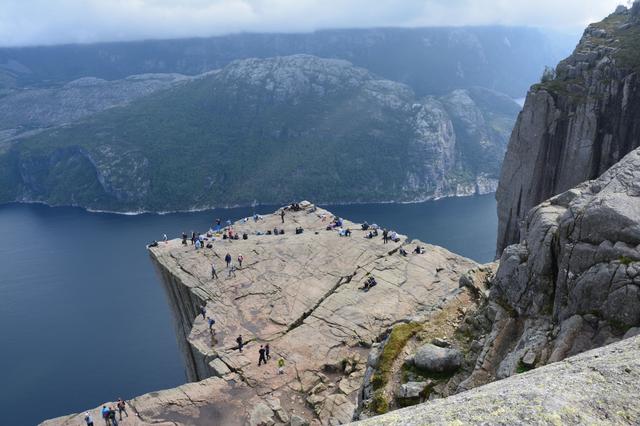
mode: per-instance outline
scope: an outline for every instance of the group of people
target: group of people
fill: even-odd
[[[106,426],[118,426],[119,422],[123,420],[122,416],[123,412],[128,418],[128,414],[125,401],[119,397],[116,403],[116,409],[112,406],[103,405],[100,414],[105,423]],[[92,415],[87,411],[84,416],[84,419],[87,426],[94,426],[94,420]]]

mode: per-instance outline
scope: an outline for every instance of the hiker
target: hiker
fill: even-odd
[[[369,229],[369,225],[367,221],[366,221],[361,225],[361,229],[364,231],[368,230]]]
[[[233,275],[234,279],[236,276],[236,267],[237,266],[233,265],[229,268],[228,273],[228,278],[229,278]]]
[[[284,374],[284,366],[285,362],[283,358],[281,356],[278,360],[277,364],[278,366],[278,374]]]
[[[192,245],[194,245],[196,240],[196,232],[192,231],[191,242]]]
[[[390,237],[391,241],[395,242],[399,242],[400,240],[400,238],[395,230],[390,233]]]
[[[366,291],[370,290],[373,286],[377,285],[377,282],[373,276],[370,276],[365,282],[363,289]]]
[[[399,250],[399,252],[402,256],[406,257],[408,254],[405,249],[401,247]]]
[[[118,426],[118,422],[116,418],[116,412],[114,408],[110,406],[109,411],[109,418],[111,422],[112,426]]]
[[[265,357],[265,349],[261,344],[259,351],[259,359],[258,366],[261,366],[263,362],[265,365],[267,361]]]
[[[166,232],[164,235],[163,233],[163,242],[166,243],[167,243],[168,239]]]
[[[239,352],[242,352],[242,350],[244,343],[242,337],[242,335],[239,335],[236,340],[236,341],[238,344],[238,348]]]
[[[199,239],[197,239],[195,243],[195,249],[197,250],[201,248],[201,243]]]
[[[218,276],[215,267],[215,263],[212,263],[211,266],[211,278],[214,279],[218,279]]]
[[[388,233],[387,229],[384,229],[383,232],[383,239],[385,245],[388,241]]]
[[[209,317],[207,319],[209,327],[209,330],[212,335],[214,332],[213,325],[215,324],[215,320]]]
[[[92,417],[89,413],[90,412],[85,412],[85,416],[84,419],[86,423],[87,426],[94,426],[93,418]]]
[[[237,260],[239,264],[239,268],[242,268],[242,263],[244,259],[241,253],[238,257]]]
[[[280,213],[282,224],[284,224],[285,223],[284,218],[285,216],[285,212],[283,208],[281,211],[281,215]]]
[[[206,309],[204,305],[201,305],[200,308],[200,312],[203,318],[203,320],[206,319]]]
[[[187,236],[186,232],[183,232],[182,235],[182,245],[186,246],[187,244]]]
[[[105,405],[104,405],[101,411],[101,414],[105,422],[105,424],[106,426],[110,426],[111,425],[110,418],[110,412],[109,408]]]
[[[225,258],[226,266],[228,269],[231,263],[232,259],[232,258],[230,254],[228,253],[226,253]]]
[[[265,346],[265,356],[266,360],[267,360],[271,359],[270,354],[270,345],[267,343]]]
[[[126,405],[124,400],[120,397],[117,401],[117,405],[119,416],[120,417],[119,420],[122,421],[122,412],[123,414],[123,411],[128,418],[128,413],[126,409]]]

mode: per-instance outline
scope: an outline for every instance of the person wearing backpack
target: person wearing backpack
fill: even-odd
[[[85,412],[85,416],[84,419],[86,423],[87,426],[94,426],[93,418],[92,417],[89,413],[90,412]]]
[[[215,320],[209,317],[207,318],[210,332],[212,334],[214,333],[213,326],[215,324]]]
[[[239,268],[242,268],[242,263],[244,259],[242,254],[240,254],[237,259],[239,264]]]
[[[117,405],[119,416],[120,417],[119,420],[122,421],[122,413],[124,412],[126,416],[127,417],[128,417],[128,413],[126,409],[126,405],[125,401],[121,398],[118,398]]]

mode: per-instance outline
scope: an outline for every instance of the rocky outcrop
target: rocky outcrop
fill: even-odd
[[[633,12],[623,7],[600,23],[589,25],[572,55],[560,63],[555,70],[556,76],[531,88],[512,134],[505,158],[497,194],[499,223],[497,251],[498,257],[507,245],[519,242],[522,223],[528,211],[541,202],[586,180],[595,179],[629,152],[640,145],[640,83],[638,75],[640,64],[636,49],[640,41],[640,20]]]
[[[418,368],[429,372],[444,373],[454,371],[458,369],[462,363],[462,356],[459,350],[439,347],[433,344],[425,344],[424,346],[420,347],[413,357],[413,364]]]
[[[286,424],[296,416],[298,424],[307,420],[317,424],[341,424],[352,420],[364,373],[368,350],[391,327],[414,314],[427,318],[461,293],[458,284],[461,274],[477,264],[440,248],[420,243],[427,251],[423,254],[400,254],[400,247],[411,253],[416,244],[401,236],[398,241],[385,244],[380,236],[369,240],[359,226],[343,219],[343,227],[352,229],[351,237],[340,237],[336,231],[326,229],[333,219],[331,213],[303,202],[304,209],[297,212],[286,210],[284,225],[278,213],[255,221],[250,218],[234,223],[234,230],[241,235],[247,232],[248,240],[215,239],[212,248],[196,249],[174,240],[149,250],[160,272],[174,314],[189,378],[202,381],[133,399],[130,404],[138,416],[135,424],[212,424],[212,419],[221,424]],[[245,262],[233,274],[223,266],[226,252],[235,260],[242,253]],[[258,348],[269,343],[271,359],[266,365],[258,366]],[[54,420],[47,424],[76,424],[81,418],[77,415]],[[206,305],[206,316],[215,319],[213,334],[198,309],[202,304]],[[374,277],[377,284],[366,292],[363,288],[368,277]],[[239,353],[236,340],[241,334],[247,346]],[[276,363],[281,358],[285,361],[284,374],[278,374]],[[219,278],[211,278],[211,263],[216,265]],[[276,227],[285,231],[283,235],[273,235]],[[300,234],[294,232],[299,226],[305,230]]]
[[[596,180],[586,182],[541,204],[530,211],[526,219],[520,244],[509,246],[504,252],[489,294],[489,302],[483,313],[492,318],[493,324],[472,376],[460,386],[462,390],[491,380],[505,378],[517,372],[563,359],[572,355],[619,340],[640,325],[640,149],[636,149]]]
[[[640,391],[640,338],[636,337],[606,347],[593,350],[541,368],[446,398],[429,402],[421,405],[400,410],[357,423],[358,425],[411,426],[430,424],[463,424],[476,425],[499,424],[517,425],[602,424],[634,425],[640,417],[640,405],[636,397]]]

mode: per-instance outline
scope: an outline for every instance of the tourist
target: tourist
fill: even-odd
[[[187,244],[187,236],[186,232],[183,232],[182,235],[182,245],[186,246]]]
[[[163,235],[163,242],[166,243],[168,242],[168,238],[166,233],[164,234]]]
[[[400,237],[398,235],[395,231],[392,231],[390,234],[390,239],[394,242],[398,242],[400,241]]]
[[[126,409],[126,405],[124,400],[122,398],[118,398],[117,402],[117,406],[119,415],[119,420],[122,421],[122,412],[123,414],[123,411],[128,418],[128,413]]]
[[[90,412],[85,412],[85,416],[84,419],[86,423],[87,426],[94,426],[93,418],[92,417],[89,413]]]
[[[200,312],[203,318],[203,320],[206,319],[206,310],[205,305],[201,305],[200,308]]]
[[[361,226],[361,228],[364,232],[365,231],[369,229],[369,225],[366,220]]]
[[[195,243],[195,249],[197,250],[201,248],[201,243],[199,239],[197,239]]]
[[[110,412],[109,408],[105,405],[104,405],[101,411],[101,414],[105,422],[105,424],[106,426],[110,426],[111,425],[110,418]]]
[[[232,259],[232,258],[230,254],[228,253],[226,253],[225,258],[226,266],[228,269],[231,263]]]
[[[284,220],[285,214],[284,207],[281,211],[281,215],[280,213],[282,223],[283,225],[285,221]]]
[[[218,277],[215,266],[215,263],[212,263],[211,266],[211,278],[214,279],[218,279]]]
[[[237,258],[239,266],[239,268],[242,268],[242,263],[244,259],[242,255],[243,254],[239,254],[238,258]]]
[[[406,257],[408,254],[406,250],[402,247],[399,249],[399,253],[403,256]]]
[[[258,366],[260,366],[264,363],[265,365],[267,361],[265,355],[265,349],[261,344],[259,351],[259,359]]]
[[[265,356],[266,360],[267,360],[271,359],[270,354],[270,345],[267,343],[265,346]]]
[[[209,317],[207,319],[210,333],[213,334],[214,332],[213,325],[215,324],[215,320]]]
[[[219,228],[221,224],[221,219],[219,218],[217,218],[216,220],[216,224]]]
[[[384,229],[383,232],[383,240],[385,244],[388,242],[388,233],[387,229]]]
[[[237,266],[233,265],[229,268],[228,273],[228,278],[231,278],[232,274],[235,279],[236,276],[236,272],[235,274],[236,268],[236,267]]]
[[[116,412],[114,408],[110,406],[109,411],[109,420],[111,421],[111,425],[114,426],[118,426],[118,422],[116,416]]]
[[[238,348],[239,352],[242,352],[242,349],[244,344],[243,340],[242,335],[239,335],[236,340],[237,344],[238,344]]]
[[[418,254],[422,254],[424,252],[422,247],[419,245],[417,245],[413,252],[413,253]]]
[[[278,374],[284,374],[284,368],[285,362],[283,358],[281,356],[278,360],[277,364],[278,366]]]
[[[196,240],[196,232],[192,231],[191,242],[192,245],[194,245]]]
[[[348,227],[345,232],[345,236],[348,237],[352,236],[351,235],[351,231]]]

